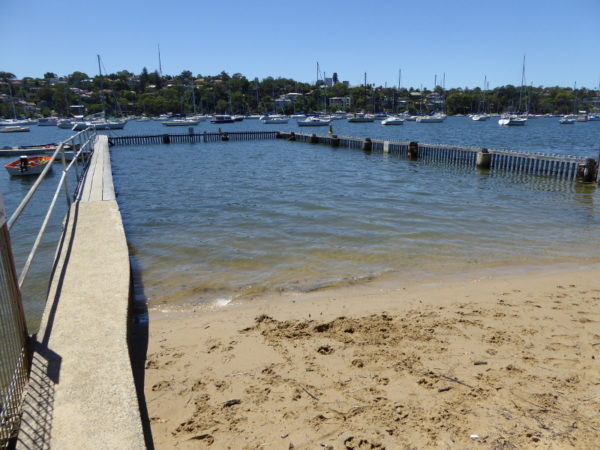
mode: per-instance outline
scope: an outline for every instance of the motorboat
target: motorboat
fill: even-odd
[[[245,116],[241,115],[233,115],[232,118],[234,122],[240,122],[244,120]]]
[[[263,124],[287,124],[289,120],[287,116],[277,115],[274,115],[270,116],[262,116],[261,120]]]
[[[446,114],[440,113],[434,113],[436,114],[425,116],[421,116],[417,117],[416,122],[419,123],[442,123],[447,118]]]
[[[490,117],[486,114],[475,114],[470,118],[474,121],[487,121],[489,118]]]
[[[358,113],[353,113],[352,116],[347,119],[347,122],[352,123],[363,123],[374,122],[375,118],[374,116],[370,114]]]
[[[577,118],[576,116],[572,115],[564,115],[559,121],[560,124],[573,124],[576,122]]]
[[[58,122],[58,118],[54,117],[46,117],[38,119],[38,126],[57,126]]]
[[[234,119],[229,115],[214,115],[210,122],[216,124],[229,123],[233,123]]]
[[[174,119],[168,120],[161,122],[164,126],[176,127],[179,126],[193,126],[198,125],[200,121],[196,119],[185,118],[182,118],[178,119]]]
[[[71,130],[76,123],[82,122],[82,119],[70,118],[68,119],[62,119],[57,122],[57,127],[61,129],[67,129]]]
[[[332,120],[328,119],[319,117],[310,116],[312,117],[308,117],[303,120],[298,120],[297,122],[298,126],[303,127],[324,126],[328,126]]]
[[[29,132],[30,128],[29,127],[19,126],[5,126],[0,128],[0,133],[24,132]]]
[[[0,156],[13,156],[13,157],[25,155],[46,155],[54,153],[54,152],[58,146],[57,144],[47,144],[45,145],[39,145],[19,146],[11,147],[7,146],[0,148]],[[65,148],[72,149],[72,146],[66,143]]]
[[[403,125],[404,123],[404,118],[403,118],[399,116],[390,116],[380,122],[383,125]]]
[[[503,114],[499,120],[498,122],[500,126],[523,126],[527,123],[527,118],[513,114]]]
[[[37,121],[33,121],[29,119],[6,119],[4,120],[0,120],[0,127],[15,126],[33,125],[37,123]]]
[[[76,122],[71,129],[74,131],[80,131],[84,130],[88,128],[92,128],[96,130],[106,130],[123,129],[126,123],[126,120],[120,120],[114,119],[110,120],[100,119],[101,120],[96,120],[80,122]]]
[[[18,159],[5,165],[6,169],[11,176],[23,176],[36,175],[40,174],[51,159],[51,156],[38,156],[30,157],[23,155]]]

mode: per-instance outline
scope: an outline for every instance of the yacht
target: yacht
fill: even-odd
[[[560,124],[574,124],[576,121],[577,117],[573,115],[564,115],[559,121]]]
[[[486,114],[475,114],[470,118],[474,121],[487,121],[489,118],[490,117]]]
[[[519,116],[515,114],[503,114],[498,122],[500,126],[524,126],[527,121],[527,117]]]
[[[402,125],[404,124],[404,120],[402,117],[396,116],[390,116],[380,122],[383,125]]]
[[[321,126],[326,126],[330,124],[331,120],[332,119],[310,116],[312,117],[307,117],[306,119],[297,121],[298,126],[304,127]]]
[[[210,122],[215,124],[232,123],[234,122],[234,119],[229,115],[215,115],[210,121]]]
[[[262,123],[267,124],[287,124],[289,119],[286,116],[278,115],[267,116],[269,115],[265,116],[262,116],[261,119]]]
[[[442,123],[447,118],[446,114],[440,113],[435,113],[435,114],[428,116],[421,116],[417,117],[416,122],[419,123]]]
[[[57,126],[58,122],[58,118],[56,117],[46,117],[38,119],[38,126]]]
[[[373,115],[369,114],[359,113],[355,113],[350,117],[346,120],[350,123],[361,123],[374,122],[375,118]]]
[[[201,121],[197,119],[187,118],[180,118],[176,119],[173,119],[160,122],[165,126],[196,126]]]
[[[80,131],[84,130],[88,128],[92,128],[96,130],[108,130],[123,129],[126,123],[126,120],[120,120],[114,119],[110,120],[102,119],[97,120],[87,121],[81,122],[77,122],[73,125],[72,130],[75,131]]]

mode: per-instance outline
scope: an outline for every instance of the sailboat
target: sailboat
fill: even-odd
[[[471,116],[473,121],[486,121],[489,119],[489,115],[487,113],[486,109],[485,92],[487,84],[487,76],[484,76],[484,83],[482,91],[482,97],[479,104],[478,113]]]
[[[374,122],[375,118],[372,114],[359,113],[355,113],[347,119],[347,122],[352,123],[359,123]],[[365,106],[367,103],[367,75],[365,71],[364,82],[364,94]]]
[[[108,130],[123,129],[126,123],[126,120],[112,119],[107,119],[104,109],[104,97],[101,95],[103,107],[103,110],[96,119],[88,121],[79,122],[74,124],[72,128],[73,131],[79,131],[84,130],[88,128],[92,128],[96,130]],[[99,71],[99,76],[102,77],[101,63],[100,56],[101,55],[97,55]]]
[[[498,122],[500,126],[524,126],[527,121],[527,112],[525,115],[521,115],[512,113],[506,113],[501,115],[501,117]],[[525,80],[525,55],[523,59],[522,71],[522,75],[521,86],[519,94],[519,104],[518,106],[520,110],[522,99],[522,94],[524,86]]]

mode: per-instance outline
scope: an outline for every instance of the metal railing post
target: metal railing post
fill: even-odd
[[[30,354],[27,329],[10,241],[10,236],[3,204],[2,194],[0,192],[0,354],[2,361],[0,368],[0,448],[8,446],[11,440],[16,437],[20,423],[21,405],[25,387],[27,383],[30,361]]]

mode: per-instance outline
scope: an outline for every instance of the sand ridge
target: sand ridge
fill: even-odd
[[[378,449],[409,448],[595,448],[600,440],[600,381],[597,354],[600,344],[600,290],[595,282],[597,271],[574,272],[410,289],[382,289],[372,286],[323,292],[303,301],[256,301],[240,307],[174,317],[153,313],[146,381],[146,394],[156,448],[282,448]]]

